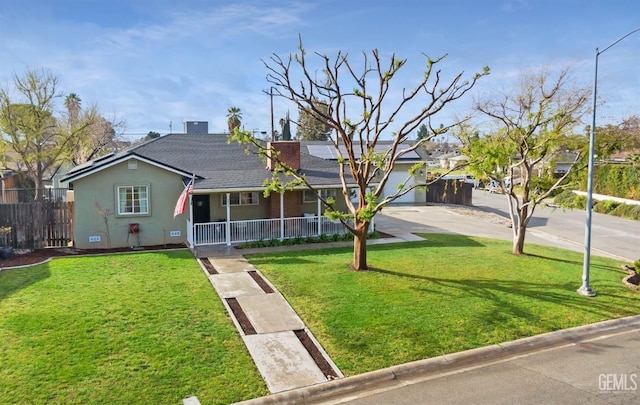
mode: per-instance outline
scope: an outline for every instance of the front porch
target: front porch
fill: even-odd
[[[230,245],[262,240],[278,240],[314,237],[325,235],[344,234],[349,231],[338,221],[333,221],[323,216],[305,214],[301,217],[275,218],[268,219],[225,221],[198,223],[187,222],[187,240],[190,247],[217,245]],[[373,223],[370,229],[374,229]]]

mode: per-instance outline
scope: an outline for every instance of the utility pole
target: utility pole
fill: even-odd
[[[271,141],[276,141],[274,125],[274,120],[273,99],[273,87],[270,87],[270,89],[268,93],[264,89],[263,92],[264,92],[270,96],[270,103],[271,123]]]

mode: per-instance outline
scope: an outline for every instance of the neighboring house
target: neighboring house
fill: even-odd
[[[0,203],[3,204],[18,203],[17,195],[14,191],[20,187],[18,176],[19,175],[12,171],[0,171]]]
[[[73,167],[71,163],[66,163],[61,165],[56,166],[51,170],[45,174],[46,176],[44,182],[45,187],[57,189],[58,188],[64,188],[64,185],[60,184],[61,179],[65,177],[65,176]]]
[[[574,152],[567,151],[551,154],[546,160],[542,162],[534,168],[534,175],[540,175],[540,169],[544,168],[548,169],[553,168],[553,176],[557,178],[561,177],[575,165],[578,154]]]
[[[448,158],[448,166],[445,168],[452,170],[463,165],[467,163],[469,159],[466,155],[460,154],[455,154],[457,155]]]
[[[245,153],[245,147],[234,143],[227,143],[227,136],[218,134],[169,134],[120,152],[116,152],[78,166],[69,171],[62,180],[74,189],[75,246],[82,249],[178,243],[187,243],[190,247],[211,244],[229,244],[260,239],[277,239],[344,232],[344,227],[323,217],[324,209],[315,195],[303,186],[280,194],[274,193],[264,198],[264,181],[271,178],[273,172],[256,155]],[[270,144],[281,152],[281,157],[299,169],[310,183],[327,195],[336,195],[336,208],[344,209],[339,196],[340,182],[337,164],[311,155],[301,148],[299,142],[283,141]],[[174,217],[176,202],[191,178],[195,179],[192,195],[183,214]]]
[[[425,163],[428,157],[426,152],[419,148],[415,151],[409,152],[398,158],[386,183],[382,194],[382,198],[392,195],[396,193],[400,184],[405,184],[405,189],[417,185],[426,184],[426,170],[421,170],[415,175],[410,177],[408,174],[410,168],[417,163]],[[337,162],[339,156],[333,143],[329,141],[302,141],[302,147],[307,149],[310,154],[329,161]],[[398,204],[424,204],[426,200],[426,194],[423,189],[419,189],[414,188],[392,202]],[[379,141],[374,150],[377,152],[382,153],[389,149],[392,141]],[[340,151],[342,156],[346,157],[346,151],[342,146]],[[357,153],[360,149],[358,145],[354,145],[354,150]],[[405,148],[411,145],[402,144],[400,148]],[[356,158],[361,157],[357,154]],[[424,153],[423,157],[420,153]]]

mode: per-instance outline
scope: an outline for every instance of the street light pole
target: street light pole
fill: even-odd
[[[577,290],[578,293],[585,296],[592,297],[596,295],[589,285],[590,269],[591,235],[592,210],[594,165],[595,143],[596,118],[597,96],[598,62],[600,55],[627,37],[639,31],[640,27],[628,33],[612,43],[601,51],[596,47],[595,62],[595,72],[593,90],[592,124],[590,130],[588,171],[587,190],[586,213],[585,240],[585,248],[583,266],[582,283],[581,287]]]

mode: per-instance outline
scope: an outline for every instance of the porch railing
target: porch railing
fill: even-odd
[[[227,221],[193,224],[193,230],[189,240],[195,246],[242,243],[261,240],[303,238],[323,235],[343,234],[349,231],[338,221],[332,221],[325,217],[309,216],[299,217],[266,219],[233,221],[229,222],[229,232],[227,232]],[[189,222],[187,227],[191,228]]]

